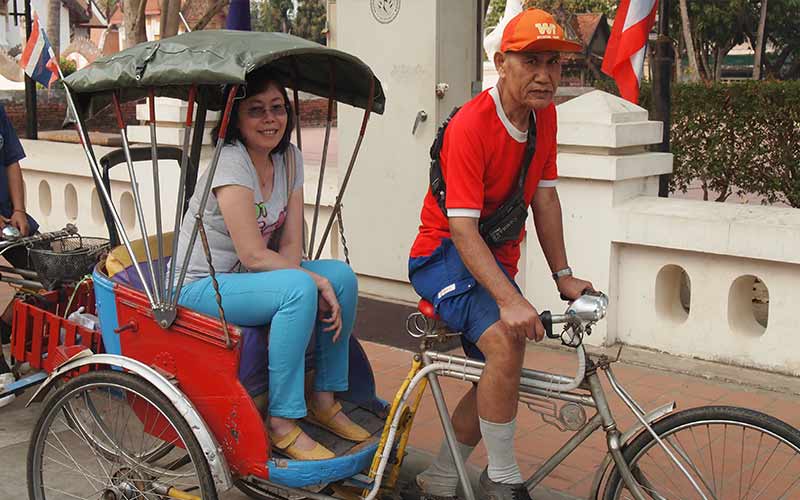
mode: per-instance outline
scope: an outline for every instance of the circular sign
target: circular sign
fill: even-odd
[[[387,24],[393,21],[398,15],[400,8],[400,0],[371,0],[370,3],[372,13],[374,18],[379,22],[383,24]]]

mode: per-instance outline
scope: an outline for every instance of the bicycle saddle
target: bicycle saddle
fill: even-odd
[[[428,301],[424,299],[420,299],[418,303],[418,308],[419,312],[429,319],[436,320],[440,320],[439,316],[436,312],[433,304]]]

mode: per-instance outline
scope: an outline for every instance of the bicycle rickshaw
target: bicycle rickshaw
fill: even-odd
[[[333,226],[371,112],[383,112],[384,95],[379,81],[366,65],[351,55],[283,34],[217,31],[191,33],[143,44],[99,60],[64,81],[77,106],[77,127],[102,200],[114,249],[96,265],[92,278],[41,294],[27,294],[15,304],[13,356],[51,373],[30,401],[45,402],[30,443],[27,478],[30,498],[155,499],[217,499],[217,493],[235,486],[254,498],[281,499],[392,498],[403,492],[398,480],[415,414],[429,383],[447,439],[454,447],[454,437],[439,381],[441,375],[475,383],[481,375],[483,363],[435,351],[441,341],[456,335],[438,322],[432,305],[423,301],[405,327],[422,345],[392,403],[378,399],[370,363],[356,338],[350,340],[350,392],[339,395],[350,417],[374,434],[372,440],[355,445],[308,425],[305,430],[336,453],[336,458],[322,461],[295,461],[273,453],[253,396],[268,390],[265,329],[241,328],[224,321],[224,298],[218,297],[220,320],[176,306],[183,278],[167,270],[166,261],[175,253],[176,241],[161,223],[160,159],[179,159],[180,172],[174,228],[179,228],[188,198],[194,192],[207,111],[221,110],[221,138],[231,109],[247,73],[268,65],[292,83],[296,110],[299,90],[329,98],[325,148],[327,152],[334,100],[364,109],[364,118],[329,221],[315,245],[325,154],[322,161],[308,255],[318,258]],[[578,432],[527,481],[532,488],[594,431],[602,427],[607,437],[609,451],[597,470],[592,496],[607,498],[731,498],[719,475],[731,476],[731,462],[737,462],[748,493],[775,498],[794,492],[795,479],[776,486],[773,457],[795,459],[800,451],[800,433],[782,422],[748,410],[720,407],[672,413],[674,403],[645,412],[618,384],[606,357],[588,357],[581,341],[605,315],[609,300],[601,294],[588,294],[571,303],[564,315],[541,314],[549,335],[576,349],[578,364],[574,378],[524,369],[519,400],[558,428]],[[183,149],[158,147],[155,124],[155,96],[177,97],[188,102]],[[110,106],[117,116],[123,139],[123,148],[97,161],[82,120]],[[110,191],[109,170],[119,163],[128,165],[141,239],[133,240],[122,223]],[[151,147],[130,148],[126,138],[120,103],[144,98],[150,103]],[[133,162],[152,161],[156,228],[148,233]],[[636,416],[638,424],[623,432],[618,430],[601,387],[598,371],[605,371],[612,387]],[[80,306],[100,316],[99,333],[62,319]],[[729,426],[740,438],[736,460],[725,461]],[[475,499],[463,462],[456,459],[465,499]],[[196,219],[192,238],[205,238],[201,217],[186,213]],[[208,169],[215,169],[223,140],[219,141]],[[713,464],[721,446],[722,469]],[[211,189],[199,185],[205,203]],[[564,331],[553,333],[553,324],[564,324]],[[588,419],[584,407],[596,410]]]

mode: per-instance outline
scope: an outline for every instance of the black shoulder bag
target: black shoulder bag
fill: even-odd
[[[495,212],[479,221],[479,233],[489,246],[498,246],[506,242],[516,240],[524,228],[528,213],[528,208],[524,198],[524,188],[530,164],[535,153],[536,141],[536,124],[532,113],[528,130],[526,145],[522,160],[516,189],[509,198],[500,205]],[[431,161],[429,174],[431,191],[443,213],[447,216],[445,203],[446,197],[446,187],[441,169],[440,154],[446,129],[450,121],[460,108],[456,107],[438,129],[436,137],[431,147],[430,152]]]

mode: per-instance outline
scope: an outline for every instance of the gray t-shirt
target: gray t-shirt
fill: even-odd
[[[273,188],[269,200],[263,198],[257,173],[245,146],[240,142],[223,146],[212,184],[212,191],[209,195],[203,216],[204,226],[208,239],[214,270],[219,273],[238,272],[248,272],[240,262],[213,191],[214,188],[229,185],[240,185],[252,190],[254,194],[256,216],[259,229],[266,247],[273,232],[283,226],[287,213],[287,174],[284,154],[276,153],[271,156],[274,167]],[[180,230],[177,256],[173,260],[178,266],[176,270],[176,282],[180,273],[185,251],[188,245],[203,189],[207,181],[209,169],[197,182],[197,188],[189,203],[188,209]],[[208,264],[203,250],[200,236],[198,234],[187,268],[185,284],[209,276]],[[292,192],[303,188],[303,165],[302,154],[296,146],[290,144],[285,154],[294,153],[296,161],[295,177]]]

